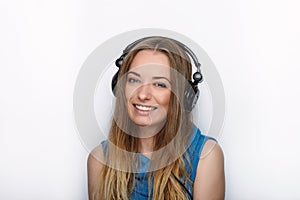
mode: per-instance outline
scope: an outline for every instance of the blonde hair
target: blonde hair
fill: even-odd
[[[177,77],[176,73],[171,73],[172,89],[176,94],[172,93],[170,99],[166,123],[160,132],[154,136],[154,144],[153,151],[157,151],[168,145],[168,148],[164,148],[164,153],[157,154],[153,154],[149,169],[148,185],[152,190],[152,199],[157,200],[165,199],[170,200],[175,200],[188,199],[185,189],[182,186],[176,179],[183,180],[183,184],[191,183],[190,176],[186,169],[186,163],[182,155],[186,149],[192,132],[192,125],[191,114],[185,111],[181,106],[184,99],[184,94],[186,79],[191,80],[192,66],[189,58],[183,49],[173,40],[159,37],[154,37],[144,40],[139,43],[127,54],[119,71],[118,81],[121,81],[121,77],[129,71],[130,65],[133,59],[138,52],[142,50],[149,49],[162,52],[169,58],[170,65],[172,69],[183,76],[184,80]],[[124,88],[118,87],[116,93],[117,98],[115,106],[114,119],[110,130],[107,149],[105,153],[105,163],[99,176],[100,185],[99,189],[100,199],[130,199],[131,193],[135,184],[134,177],[137,170],[137,157],[127,152],[138,153],[139,145],[139,139],[128,134],[123,130],[134,130],[134,124],[128,115],[124,91]]]

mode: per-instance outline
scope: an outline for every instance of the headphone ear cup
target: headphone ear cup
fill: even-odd
[[[115,96],[116,96],[116,92],[115,91],[118,80],[118,77],[119,71],[123,63],[123,62],[125,55],[126,54],[122,54],[115,62],[115,65],[119,68],[115,75],[113,76],[111,84],[111,88],[114,95]]]
[[[119,68],[121,67],[123,63],[124,55],[123,55],[115,61],[115,65]]]
[[[116,87],[118,80],[119,69],[114,76],[113,76],[111,84],[111,88],[114,95],[116,96]]]
[[[186,85],[184,96],[184,105],[185,109],[187,112],[191,112],[195,106],[198,100],[200,93],[199,89],[198,88],[197,83],[195,86],[192,81],[189,81],[189,84]]]

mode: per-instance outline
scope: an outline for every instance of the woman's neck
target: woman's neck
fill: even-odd
[[[139,137],[139,152],[148,157],[151,158],[151,157],[155,143],[154,139],[155,135],[161,130],[157,130],[157,128],[149,127],[139,127],[138,135]]]
[[[155,136],[160,132],[163,127],[161,124],[161,126],[157,126],[139,126],[137,130],[137,136],[139,139],[139,152],[148,157],[151,158],[152,153],[155,145]]]
[[[143,154],[148,157],[151,157],[152,151],[153,153],[154,142],[154,138],[152,137],[150,138],[140,138],[139,141],[139,152]]]

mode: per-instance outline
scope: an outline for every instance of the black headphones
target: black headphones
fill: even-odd
[[[189,80],[189,84],[187,85],[184,93],[185,97],[184,102],[184,107],[186,111],[191,112],[192,110],[195,106],[199,97],[200,92],[198,88],[198,83],[200,83],[203,81],[203,77],[200,68],[201,65],[198,60],[196,56],[187,46],[180,42],[176,40],[170,38],[159,36],[152,36],[148,37],[145,37],[137,40],[130,44],[124,49],[122,54],[115,62],[115,64],[119,69],[112,79],[111,85],[114,96],[115,94],[115,88],[117,84],[118,80],[118,75],[120,68],[122,65],[123,61],[126,56],[132,49],[135,46],[139,43],[147,39],[153,38],[157,38],[166,39],[173,41],[178,45],[192,58],[197,69],[197,70],[193,75],[193,81]]]

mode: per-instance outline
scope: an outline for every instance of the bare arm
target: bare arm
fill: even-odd
[[[87,163],[88,177],[88,188],[89,200],[94,200],[99,198],[98,190],[100,182],[99,181],[99,174],[103,166],[101,162],[99,160],[101,155],[102,159],[103,154],[101,146],[100,146],[96,148],[89,154],[89,155]]]
[[[193,191],[193,195],[195,200],[219,200],[224,199],[225,195],[225,185],[224,162],[224,158],[222,150],[220,146],[216,142],[212,140],[208,140],[205,144],[202,151],[201,155],[201,159],[199,161],[196,174]]]

